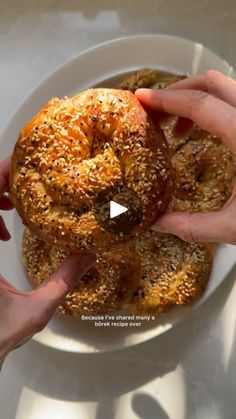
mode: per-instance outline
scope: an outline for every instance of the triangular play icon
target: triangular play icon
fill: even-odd
[[[116,217],[123,213],[127,212],[129,210],[126,207],[113,201],[110,201],[110,217],[111,219]]]

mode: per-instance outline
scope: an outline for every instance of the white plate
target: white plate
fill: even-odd
[[[232,68],[223,60],[200,44],[175,37],[162,35],[140,35],[120,39],[100,45],[80,55],[58,69],[36,88],[22,104],[10,120],[0,138],[0,152],[2,157],[10,154],[18,133],[23,124],[28,120],[53,96],[63,97],[65,95],[72,95],[79,91],[100,83],[105,80],[134,69],[146,67],[156,68],[176,73],[194,75],[212,68],[216,69],[228,75],[234,74]],[[88,322],[56,316],[52,319],[44,331],[35,336],[35,340],[45,345],[62,350],[73,352],[91,352],[113,350],[137,344],[160,335],[172,327],[176,323],[187,316],[194,308],[176,308],[158,320],[144,324],[139,328],[104,328],[95,327]],[[9,243],[2,245],[1,256],[1,272],[18,287],[25,290],[30,289],[21,264],[21,247],[22,225],[16,214],[12,212],[5,215],[13,237]],[[222,245],[218,248],[208,288],[198,305],[208,298],[230,272],[236,261],[236,254],[234,246]]]

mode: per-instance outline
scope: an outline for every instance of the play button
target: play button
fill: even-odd
[[[113,201],[110,201],[110,217],[111,219],[116,217],[128,211],[128,208]]]
[[[94,215],[98,223],[102,228],[104,230],[117,234],[128,234],[137,226],[141,223],[143,215],[141,202],[136,193],[131,189],[123,185],[116,185],[105,189],[99,193],[94,206]]]

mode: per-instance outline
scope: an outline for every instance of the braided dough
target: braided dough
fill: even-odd
[[[152,232],[146,232],[134,240],[129,246],[123,244],[115,254],[111,251],[100,254],[95,265],[79,283],[76,289],[66,297],[59,310],[61,313],[77,316],[83,313],[97,314],[122,309],[127,313],[141,315],[149,314],[158,315],[168,310],[175,305],[189,305],[202,295],[208,282],[212,266],[214,246],[209,244],[187,243],[171,235]],[[171,131],[177,118],[173,118],[162,125],[164,129],[169,147],[173,155],[172,162],[174,169],[176,189],[172,196],[169,208],[173,210],[188,211],[210,211],[220,209],[230,196],[235,179],[235,166],[231,152],[219,140],[195,126],[192,134],[180,139],[175,137]],[[60,250],[41,240],[32,232],[26,230],[23,244],[25,265],[28,276],[34,286],[37,286],[53,272],[59,264],[70,252],[66,250]],[[133,91],[137,88],[149,85],[155,81],[155,87],[161,88],[177,79],[173,78],[157,80],[156,73],[152,70],[142,70],[125,79],[122,87]]]
[[[127,245],[123,245],[122,249],[118,249],[114,252],[106,252],[98,256],[95,264],[79,281],[75,289],[70,293],[66,297],[58,309],[59,313],[77,317],[83,314],[105,314],[115,310],[119,310],[122,304],[131,297],[137,287],[138,281],[139,262],[135,255]],[[39,285],[53,273],[64,259],[69,255],[68,251],[56,248],[39,239],[35,234],[28,229],[25,229],[23,239],[23,258],[27,276],[35,288]]]
[[[189,140],[178,148],[172,159],[172,163],[175,173],[175,192],[168,209],[174,211],[197,212],[203,212],[216,211],[222,208],[223,206],[231,196],[236,176],[236,168],[233,156],[230,150],[222,143],[221,139],[214,136],[196,127]]]
[[[106,313],[121,309],[132,314],[159,314],[175,305],[186,305],[191,303],[201,295],[204,290],[208,280],[212,265],[213,246],[201,244],[188,244],[173,236],[154,233],[149,232],[136,240],[132,248],[125,245],[118,251],[105,252],[97,258],[96,264],[89,271],[79,282],[76,288],[70,293],[66,297],[59,309],[60,313],[76,317],[84,313],[91,314]],[[27,228],[23,240],[23,253],[26,270],[29,279],[34,286],[38,286],[53,273],[63,260],[69,253],[48,244],[40,239]]]
[[[169,309],[175,305],[186,305],[191,303],[201,296],[207,284],[212,267],[213,253],[213,246],[207,244],[187,243],[176,237],[169,234],[160,234],[153,232],[149,232],[137,239],[135,253],[139,259],[140,265],[140,269],[139,284],[135,292],[129,301],[123,305],[124,310],[131,314],[152,314],[157,315]]]
[[[151,119],[131,92],[113,89],[90,89],[71,98],[58,99],[54,97],[21,131],[13,154],[10,181],[11,198],[24,223],[41,238],[51,243],[74,252],[84,248],[96,251],[136,236],[146,230],[166,209],[171,195],[172,181],[171,168],[167,144],[163,133],[159,126]],[[137,195],[142,205],[142,219],[140,224],[135,226],[127,235],[107,232],[98,224],[93,211],[98,194],[105,189],[117,185],[125,185]]]

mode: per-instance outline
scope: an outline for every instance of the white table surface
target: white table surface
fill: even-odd
[[[46,348],[32,341],[9,356],[4,365],[0,378],[0,419],[38,419],[54,417],[58,419],[134,419],[235,419],[236,365],[236,338],[235,334],[236,296],[235,274],[232,274],[208,301],[186,320],[164,335],[142,345],[109,354],[83,355],[69,354]],[[58,1],[0,0],[0,129],[2,129],[10,116],[18,105],[28,94],[30,90],[59,65],[90,46],[109,39],[135,33],[166,33],[185,37],[202,43],[216,52],[236,67],[236,2],[228,0],[152,0],[138,1],[130,0]]]

